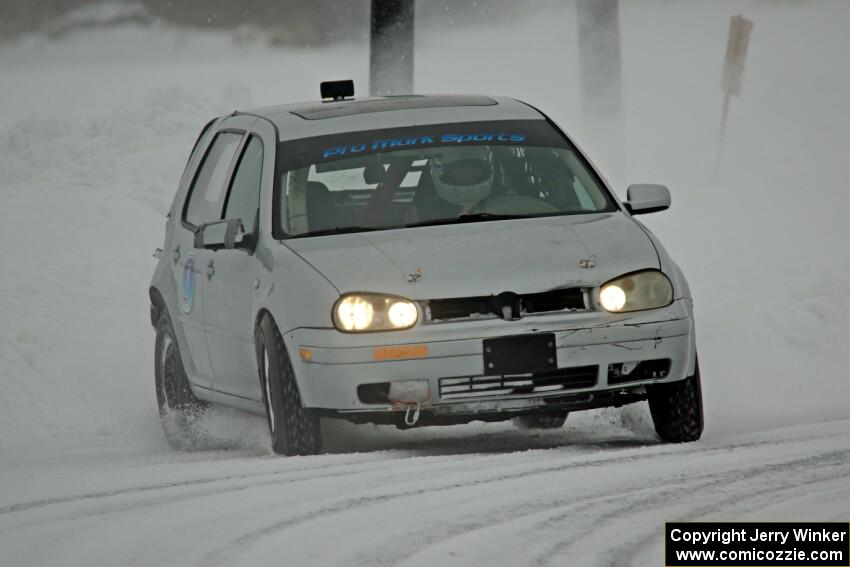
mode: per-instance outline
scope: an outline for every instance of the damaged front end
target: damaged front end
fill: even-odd
[[[298,330],[289,337],[300,344],[318,345],[325,339],[331,341],[320,347],[312,346],[309,362],[302,360],[299,372],[307,386],[304,391],[305,402],[322,409],[324,414],[357,422],[387,423],[405,427],[503,420],[525,414],[570,411],[624,405],[646,399],[648,386],[684,379],[694,373],[695,347],[690,301],[680,297],[661,309],[616,314],[593,308],[593,289],[572,289],[507,297],[421,301],[426,313],[424,323],[401,333],[346,335],[344,342],[320,331]],[[536,311],[542,305],[556,306],[558,310]],[[518,306],[520,317],[510,317]]]

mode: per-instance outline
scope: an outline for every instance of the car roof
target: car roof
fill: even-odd
[[[543,115],[531,106],[511,98],[474,95],[405,95],[322,102],[305,102],[258,108],[234,113],[254,115],[268,119],[276,125],[281,141],[291,140],[331,134],[417,125],[500,120],[515,120],[544,119]]]

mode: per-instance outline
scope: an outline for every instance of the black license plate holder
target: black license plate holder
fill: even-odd
[[[556,342],[554,333],[539,333],[533,334],[516,335],[483,340],[484,375],[501,375],[522,374],[551,371],[557,369],[557,357]]]

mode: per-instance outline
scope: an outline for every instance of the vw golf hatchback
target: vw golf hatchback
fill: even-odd
[[[311,454],[321,451],[320,417],[409,427],[511,419],[522,428],[560,428],[570,411],[648,401],[657,434],[667,442],[693,441],[702,435],[703,415],[691,293],[683,274],[653,234],[635,216],[669,208],[669,191],[660,185],[632,185],[621,203],[576,144],[541,111],[511,98],[480,96],[403,96],[351,100],[351,85],[334,83],[334,99],[235,112],[207,123],[193,149],[170,210],[163,247],[150,286],[151,318],[155,331],[155,391],[167,437],[176,446],[187,446],[200,435],[198,422],[208,404],[220,404],[267,416],[274,451],[284,454]]]

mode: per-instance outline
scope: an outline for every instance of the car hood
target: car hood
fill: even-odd
[[[494,221],[433,226],[285,240],[285,244],[321,273],[341,292],[380,292],[418,299],[488,295],[509,291],[522,294],[566,287],[596,286],[622,274],[641,269],[659,267],[658,255],[650,239],[637,224],[623,213],[612,213]],[[589,260],[593,267],[583,267]]]

